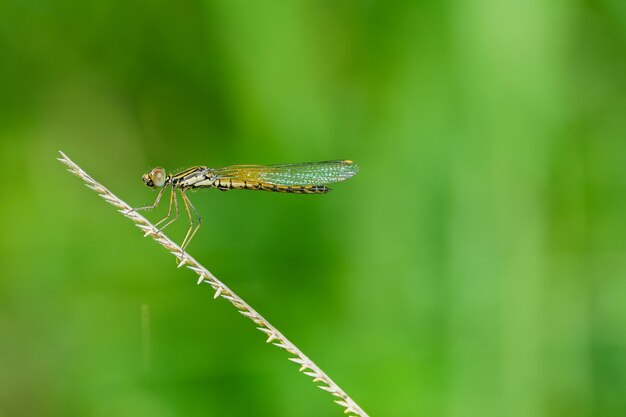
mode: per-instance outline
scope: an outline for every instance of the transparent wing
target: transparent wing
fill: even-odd
[[[214,169],[213,172],[218,178],[227,179],[234,179],[258,182],[277,185],[292,186],[321,185],[344,181],[355,175],[358,171],[358,166],[351,161],[347,160],[338,160],[336,161],[330,161],[274,165],[235,165],[222,168]]]

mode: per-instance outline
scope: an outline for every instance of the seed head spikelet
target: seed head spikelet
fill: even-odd
[[[215,292],[214,298],[220,297],[227,300],[238,309],[240,313],[254,322],[259,330],[267,336],[266,342],[285,350],[292,356],[288,359],[300,366],[299,371],[312,378],[314,383],[319,383],[319,388],[330,393],[340,399],[333,401],[344,408],[344,414],[351,416],[369,417],[366,413],[333,381],[323,371],[280,332],[241,298],[231,290],[196,260],[185,252],[174,242],[155,226],[131,207],[90,176],[76,164],[60,151],[61,157],[57,159],[67,166],[69,172],[79,177],[84,181],[86,186],[93,190],[109,203],[116,207],[120,213],[134,222],[144,233],[144,237],[150,236],[176,257],[178,261],[178,268],[184,266],[198,274],[198,284],[206,283],[210,285]]]

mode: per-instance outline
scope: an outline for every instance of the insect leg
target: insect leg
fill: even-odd
[[[164,192],[166,187],[163,187],[159,192],[155,201],[153,205],[140,207],[132,209],[135,211],[139,211],[144,210],[153,209],[157,207]]]
[[[170,192],[170,206],[167,212],[167,216],[158,221],[155,225],[157,227],[166,220],[169,219],[172,214],[172,202],[174,202],[174,206],[176,210],[176,213],[172,219],[163,226],[160,230],[164,229],[171,224],[175,222],[178,217],[178,199],[176,196],[176,191],[173,186]]]
[[[178,219],[179,215],[179,213],[177,197],[176,191],[172,187],[170,202],[170,211],[171,209],[172,200],[173,200],[175,209],[175,216],[167,222],[164,226],[160,228],[161,231]],[[168,211],[168,216],[159,222],[157,225],[170,216],[169,212]]]
[[[189,217],[190,223],[190,227],[181,246],[183,250],[185,249],[192,239],[201,225],[202,224],[202,220],[197,211],[191,202],[186,195],[185,192],[181,190],[181,195],[185,204],[186,209]],[[194,229],[194,223],[192,215],[189,207],[191,207],[198,221]]]

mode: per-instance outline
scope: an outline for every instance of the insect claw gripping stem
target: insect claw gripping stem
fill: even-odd
[[[300,372],[312,378],[314,383],[320,383],[319,388],[330,393],[340,399],[333,401],[344,408],[344,413],[351,416],[369,417],[351,397],[350,397],[313,362],[290,341],[255,310],[219,280],[209,271],[173,241],[146,219],[128,205],[91,177],[61,151],[61,158],[57,159],[68,167],[69,172],[81,178],[85,184],[118,209],[118,211],[131,220],[148,236],[150,236],[169,251],[180,261],[178,267],[185,266],[199,275],[198,283],[208,282],[216,292],[215,298],[220,297],[225,299],[238,309],[240,313],[258,325],[257,329],[264,333],[268,337],[267,342],[283,349],[293,356],[290,360],[300,365]]]

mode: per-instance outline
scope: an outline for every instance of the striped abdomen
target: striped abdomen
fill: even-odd
[[[225,178],[223,179],[216,179],[213,184],[214,187],[222,191],[227,191],[236,189],[257,190],[273,192],[304,194],[323,194],[329,192],[331,188],[321,185],[279,185],[261,182],[236,179]]]

